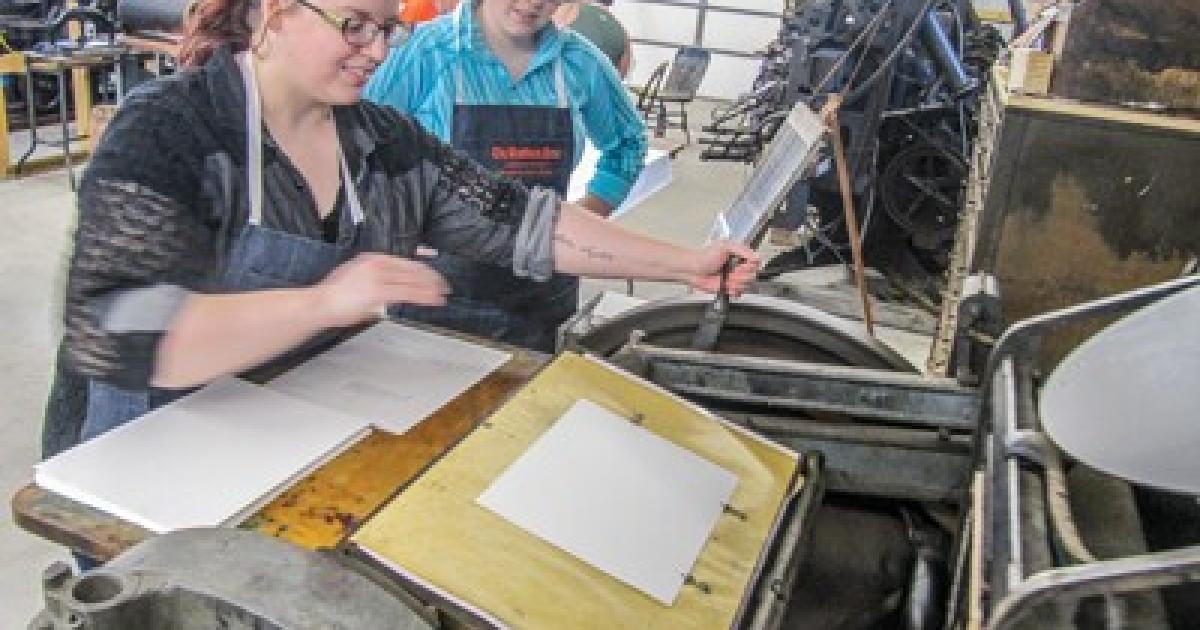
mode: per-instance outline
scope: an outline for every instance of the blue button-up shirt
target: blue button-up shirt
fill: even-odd
[[[403,46],[393,49],[367,85],[364,95],[367,99],[396,108],[408,114],[445,142],[450,142],[456,89],[455,66],[461,68],[465,104],[557,105],[553,67],[557,59],[562,62],[575,128],[575,164],[580,158],[586,137],[602,153],[588,191],[615,208],[622,202],[641,171],[647,145],[645,125],[610,62],[596,47],[571,30],[561,30],[550,24],[538,34],[537,49],[524,75],[515,81],[501,60],[489,49],[473,11],[475,2],[463,1],[454,12],[420,26]]]

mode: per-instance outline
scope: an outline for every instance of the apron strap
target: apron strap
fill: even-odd
[[[554,78],[557,103],[557,107],[561,109],[565,109],[569,107],[569,96],[567,90],[564,71],[561,57],[557,57],[554,62]],[[456,105],[466,105],[464,83],[461,67],[461,63],[455,63],[455,96],[454,100]]]
[[[237,62],[240,67],[245,91],[246,111],[248,193],[250,205],[248,223],[254,226],[260,225],[262,221],[263,209],[262,162],[262,140],[261,136],[262,124],[261,102],[250,54],[247,50],[237,56]]]
[[[460,62],[455,64],[455,105],[466,105],[464,97],[465,92]]]
[[[250,206],[248,220],[248,225],[257,226],[262,224],[263,210],[262,126],[261,99],[249,50],[237,55],[237,62],[240,68],[246,95],[247,160],[248,189]],[[339,140],[337,147],[342,186],[346,188],[346,198],[354,225],[361,225],[365,216],[358,193]]]
[[[567,90],[564,71],[561,56],[555,59],[554,72],[555,82],[558,105],[559,109],[565,109],[569,107],[569,96]]]
[[[342,184],[346,191],[346,198],[349,208],[353,225],[358,226],[364,221],[364,214],[358,193],[344,154],[339,141],[338,154],[342,178]]]

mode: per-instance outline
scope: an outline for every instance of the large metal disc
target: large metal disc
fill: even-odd
[[[759,295],[748,295],[732,302],[716,351],[722,353],[904,371],[916,371],[905,359],[866,333],[862,323],[844,319],[794,301]],[[704,295],[690,295],[682,297],[652,302],[627,312],[593,329],[580,340],[582,347],[601,355],[611,355],[629,340],[630,333],[636,330],[645,332],[644,342],[656,345],[684,349],[689,347],[698,322],[712,298]]]
[[[1067,452],[1088,465],[1138,483],[1191,494],[1200,494],[1200,297],[1200,286],[1142,308],[1092,337],[1070,354],[1049,377],[1041,396],[1040,413],[1044,429]]]

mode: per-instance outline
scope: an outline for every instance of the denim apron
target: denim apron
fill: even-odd
[[[556,273],[545,283],[515,277],[512,270],[441,252],[430,262],[447,279],[452,291],[444,307],[434,308],[406,304],[393,307],[391,314],[545,352],[554,352],[558,327],[575,314],[578,304],[579,278]],[[465,104],[461,68],[455,69],[456,97],[453,116],[452,145],[487,168],[522,181],[525,185],[550,188],[565,196],[574,162],[575,148],[574,126],[561,60],[555,60],[554,73],[558,103],[554,106]]]
[[[226,293],[307,286],[316,284],[338,265],[347,260],[357,251],[353,245],[364,216],[360,201],[339,144],[339,162],[345,198],[355,233],[353,238],[347,239],[343,235],[337,244],[263,227],[262,138],[262,111],[252,64],[247,53],[241,53],[237,58],[245,86],[246,102],[248,191],[250,206],[247,223],[232,240],[225,265],[208,284],[214,291]],[[92,379],[88,385],[87,414],[82,427],[81,440],[87,440],[125,423],[190,391],[157,389],[126,390]]]

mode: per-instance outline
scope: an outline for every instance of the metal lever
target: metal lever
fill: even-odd
[[[727,283],[729,275],[734,268],[744,260],[740,256],[732,255],[727,258],[720,271],[720,284],[715,298],[706,308],[699,322],[690,347],[695,350],[710,351],[714,349],[725,324],[729,308],[729,297]]]

